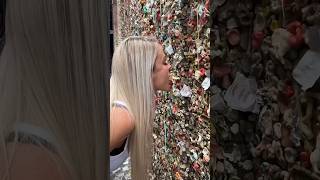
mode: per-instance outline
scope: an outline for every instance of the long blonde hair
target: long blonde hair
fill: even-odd
[[[130,37],[122,41],[115,51],[112,62],[112,74],[110,82],[110,103],[116,100],[121,100],[128,104],[129,112],[133,115],[135,123],[135,127],[133,131],[130,135],[129,147],[129,151],[131,159],[132,170],[131,172],[133,180],[142,180],[147,179],[148,173],[151,169],[152,161],[151,157],[152,133],[152,125],[154,117],[154,101],[153,101],[155,90],[153,89],[152,76],[153,69],[157,55],[157,40],[152,37]]]
[[[101,180],[106,178],[108,170],[107,171],[106,125],[107,99],[105,95],[106,60],[106,23],[105,2],[101,0],[8,0],[6,10],[6,43],[0,59],[0,163],[0,180],[10,180],[10,167],[14,152],[9,152],[6,140],[9,134],[13,132],[17,135],[16,125],[23,122],[44,129],[52,134],[56,141],[53,145],[59,157],[63,160],[74,179],[87,180]],[[18,139],[14,138],[13,144],[18,144]],[[37,143],[44,151],[49,150]]]

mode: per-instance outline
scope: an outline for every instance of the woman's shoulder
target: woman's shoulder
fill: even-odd
[[[109,125],[113,126],[109,128],[111,128],[118,131],[119,132],[123,132],[123,134],[128,134],[133,130],[135,125],[133,116],[129,113],[129,111],[123,108],[115,107],[113,107],[111,112],[110,121],[111,119],[111,124]]]
[[[44,148],[32,144],[16,143],[8,143],[7,149],[10,153],[14,147],[14,154],[12,162],[10,167],[10,175],[12,180],[26,179],[38,180],[42,179],[51,180],[66,180],[71,178],[70,174],[68,173],[67,168],[59,157],[59,156],[49,151]]]
[[[110,128],[119,128],[125,131],[132,131],[134,127],[134,120],[133,116],[129,111],[127,104],[123,101],[115,101],[114,100],[112,109],[110,113],[110,120],[112,123],[113,127]]]

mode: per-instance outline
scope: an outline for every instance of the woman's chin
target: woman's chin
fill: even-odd
[[[168,84],[164,85],[161,87],[156,88],[156,90],[165,91],[171,91],[172,89],[173,84],[171,80]]]
[[[168,92],[172,90],[171,89],[170,87],[167,87],[164,91]]]
[[[172,87],[172,86],[169,85],[160,89],[162,91],[167,91],[165,92],[171,91]]]
[[[172,84],[173,86],[172,82],[170,82],[165,89],[165,91],[171,91],[172,89]]]

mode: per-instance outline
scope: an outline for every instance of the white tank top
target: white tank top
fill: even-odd
[[[125,161],[129,156],[129,154],[128,147],[129,135],[126,140],[124,149],[120,154],[113,156],[110,155],[110,174],[115,170],[119,168]],[[114,106],[121,107],[127,109],[128,109],[127,104],[122,101],[114,101],[112,105]]]

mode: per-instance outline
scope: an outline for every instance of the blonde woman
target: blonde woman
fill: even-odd
[[[113,57],[112,66],[112,74],[110,82],[110,103],[111,110],[110,117],[110,170],[112,178],[117,179],[117,173],[129,156],[131,160],[131,179],[136,180],[148,180],[148,172],[151,168],[152,160],[151,156],[152,134],[152,125],[154,117],[155,103],[154,99],[156,90],[169,91],[170,89],[169,71],[171,66],[167,63],[167,59],[162,47],[155,38],[149,37],[129,37],[122,42],[116,49]]]
[[[6,8],[5,32],[6,42],[0,58],[0,180],[104,180],[108,175],[106,147],[107,135],[105,131],[107,123],[105,113],[109,110],[104,88],[105,82],[106,44],[106,30],[105,4],[104,0],[8,0]]]

